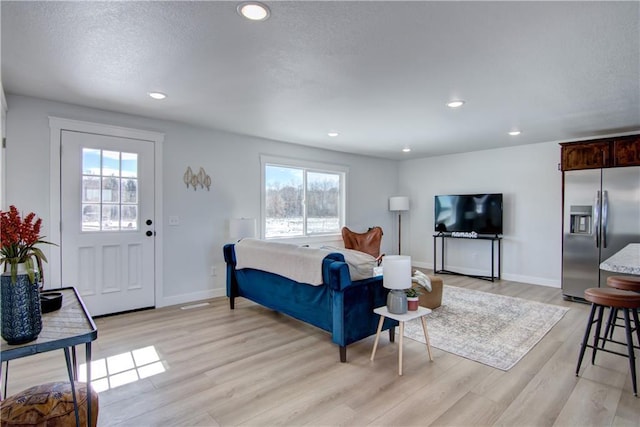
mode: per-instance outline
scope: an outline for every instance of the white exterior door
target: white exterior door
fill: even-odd
[[[155,306],[154,251],[155,220],[154,209],[154,143],[150,141],[64,130],[61,134],[61,277],[63,286],[76,286],[90,312],[93,316]]]

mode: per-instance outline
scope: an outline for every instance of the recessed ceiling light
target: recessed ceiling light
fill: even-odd
[[[412,148],[406,147],[401,150],[406,153],[407,153],[411,151],[411,149]]]
[[[262,21],[267,19],[270,15],[270,11],[268,7],[264,4],[259,2],[255,2],[245,2],[238,5],[237,10],[241,15],[250,20],[257,21]]]
[[[449,108],[458,108],[465,104],[465,101],[461,100],[453,100],[455,101],[451,101],[446,104]]]
[[[166,98],[167,96],[166,94],[159,92],[149,92],[148,95],[152,98],[157,100],[161,100]]]
[[[340,134],[337,132],[329,132],[327,135],[330,137],[336,137]]]
[[[521,134],[521,131],[517,130],[513,130],[515,131],[510,131],[508,134],[512,136],[516,136]]]

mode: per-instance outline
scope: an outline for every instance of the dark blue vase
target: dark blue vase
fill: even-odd
[[[28,275],[19,271],[16,281],[12,284],[10,272],[3,273],[1,277],[0,288],[1,310],[0,314],[1,318],[1,335],[8,343],[13,345],[26,343],[35,340],[42,329],[42,319],[40,303],[39,283],[30,284]]]

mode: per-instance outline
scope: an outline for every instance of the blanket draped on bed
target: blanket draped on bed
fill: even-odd
[[[317,286],[323,284],[322,271],[322,261],[331,251],[323,249],[304,247],[293,244],[274,243],[256,239],[243,239],[235,245],[235,250],[237,261],[236,269],[250,268],[274,273],[301,283],[305,283]],[[297,262],[290,262],[293,258]]]

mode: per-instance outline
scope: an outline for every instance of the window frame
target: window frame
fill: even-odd
[[[292,158],[268,155],[260,155],[261,171],[261,225],[260,238],[265,240],[276,241],[280,240],[290,242],[302,241],[307,242],[316,240],[321,241],[325,241],[340,236],[342,227],[346,224],[347,212],[347,192],[349,168],[343,165]],[[311,172],[330,173],[340,175],[340,205],[338,214],[339,216],[339,230],[334,233],[312,234],[307,234],[307,226],[306,222],[307,218],[306,205],[303,209],[303,235],[290,236],[266,237],[266,223],[267,219],[266,210],[266,198],[267,194],[266,183],[266,166],[273,166],[303,170],[305,178],[303,183],[305,195],[303,203],[306,203],[306,173]]]

